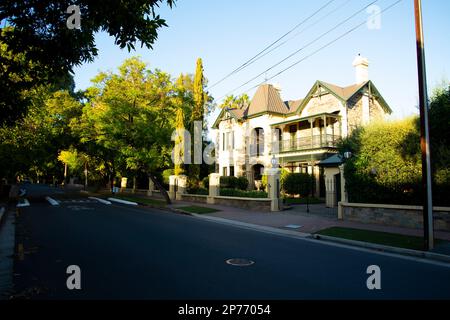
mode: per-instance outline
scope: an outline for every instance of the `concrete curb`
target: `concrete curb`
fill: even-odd
[[[19,202],[16,206],[17,208],[22,207],[26,207],[30,206],[30,204],[28,200],[27,199],[23,199],[23,202]]]
[[[94,197],[88,197],[89,199],[98,201],[99,202],[103,204],[109,205],[113,204],[111,202],[100,198]]]
[[[115,198],[110,198],[112,197],[106,199],[113,202],[115,202],[128,205],[138,206],[138,203],[124,200]]]
[[[400,248],[383,245],[376,244],[365,242],[346,239],[315,234],[311,237],[317,240],[321,240],[335,242],[353,246],[363,247],[364,248],[393,253],[412,256],[421,258],[425,258],[450,263],[450,256],[430,252],[426,252],[410,249]]]
[[[48,196],[45,197],[45,199],[53,206],[57,206],[61,204],[56,200]]]

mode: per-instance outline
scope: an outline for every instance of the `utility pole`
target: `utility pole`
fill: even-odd
[[[418,75],[420,106],[420,124],[422,163],[422,181],[423,203],[423,216],[424,238],[424,251],[432,250],[434,248],[433,215],[432,192],[431,162],[430,157],[430,145],[429,130],[428,109],[429,107],[428,100],[426,74],[424,38],[422,23],[422,11],[421,0],[414,0],[415,15],[416,35]]]

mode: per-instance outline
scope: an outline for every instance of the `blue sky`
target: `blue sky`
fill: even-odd
[[[162,29],[153,50],[141,49],[130,53],[113,45],[113,39],[101,33],[95,38],[100,52],[94,63],[86,64],[75,69],[75,78],[77,89],[85,89],[90,85],[90,81],[99,71],[114,70],[128,57],[138,55],[153,68],[160,68],[175,77],[181,73],[193,73],[197,57],[203,58],[206,77],[212,85],[330,1],[282,0],[275,1],[261,0],[179,0],[173,10],[163,7],[158,11],[167,21],[169,28]],[[306,59],[288,71],[269,81],[282,87],[282,99],[289,100],[303,98],[317,79],[343,86],[354,84],[353,58],[359,53],[370,60],[369,75],[394,111],[394,117],[401,118],[417,112],[418,95],[413,0],[404,0],[381,15],[381,29],[371,30],[365,25],[328,47]],[[218,99],[295,51],[309,43],[375,0],[334,0],[329,6],[295,30],[286,39],[299,33],[284,45],[210,90],[214,98]],[[424,0],[423,5],[428,81],[430,90],[445,79],[449,80],[450,66],[450,21],[447,16],[450,11],[450,0]],[[246,91],[286,67],[310,54],[368,18],[369,14],[362,12],[274,69],[233,93],[238,94],[247,92],[251,97],[255,90]],[[374,4],[384,9],[397,0],[379,0]],[[217,110],[211,117],[217,115]]]

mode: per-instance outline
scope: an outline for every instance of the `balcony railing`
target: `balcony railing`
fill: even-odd
[[[290,152],[301,151],[320,148],[334,148],[337,146],[337,142],[340,138],[340,136],[332,135],[326,134],[328,135],[318,135],[307,137],[302,138],[285,140],[273,143],[272,153],[285,152]]]

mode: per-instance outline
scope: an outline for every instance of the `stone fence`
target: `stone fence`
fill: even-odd
[[[246,198],[240,197],[218,196],[213,196],[188,194],[181,194],[181,200],[186,201],[201,203],[210,203],[227,206],[236,207],[256,211],[262,211],[267,212],[271,211],[271,206],[272,200],[269,198]]]
[[[282,203],[280,197],[280,177],[279,170],[272,170],[268,176],[268,198],[248,198],[240,197],[220,196],[220,174],[214,173],[210,174],[209,179],[209,195],[201,195],[187,194],[187,177],[182,175],[176,176],[170,176],[169,193],[170,198],[174,200],[179,200],[229,206],[258,211],[282,211]]]
[[[423,228],[423,206],[417,206],[396,205],[378,204],[371,204],[355,203],[339,202],[338,218],[342,220],[356,221],[359,222],[393,226],[412,228]],[[450,207],[434,207],[433,212],[434,226],[435,230],[450,231]]]

